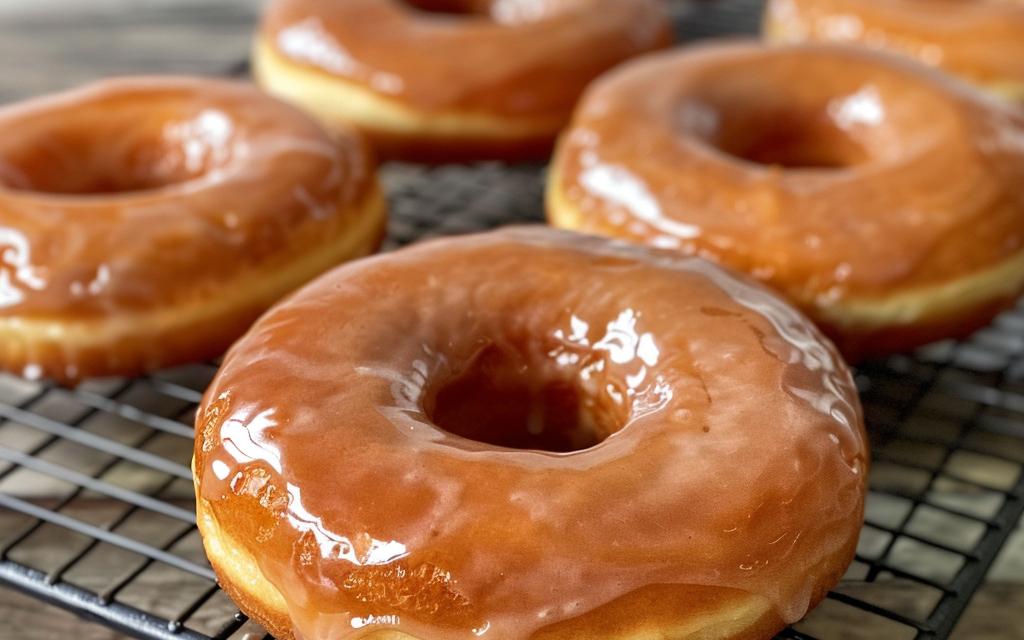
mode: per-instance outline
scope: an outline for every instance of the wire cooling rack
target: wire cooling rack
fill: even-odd
[[[195,408],[216,367],[205,364],[172,369],[140,380],[90,380],[73,391],[0,373],[0,582],[138,638],[191,640],[263,638],[265,633],[243,615],[216,584],[196,532],[190,469]],[[874,447],[866,520],[855,561],[845,579],[808,618],[778,636],[789,640],[946,639],[1024,510],[1024,303],[966,342],[935,345],[917,353],[863,366],[857,374]],[[542,221],[543,167],[491,164],[429,168],[395,164],[383,169],[392,215],[386,249],[431,236],[478,231],[510,223]],[[694,0],[672,4],[682,35],[690,38],[756,31],[760,0]]]
[[[170,370],[144,379],[89,381],[74,391],[3,375],[0,385],[0,579],[22,590],[142,638],[239,638],[254,631],[215,583],[195,527],[189,466],[194,409],[216,368],[211,364]],[[875,450],[867,515],[856,560],[846,579],[810,617],[780,638],[946,638],[1024,509],[1024,305],[1020,305],[966,343],[948,343],[860,368],[858,375]],[[384,172],[393,213],[388,242],[391,247],[429,236],[477,231],[513,222],[541,221],[542,168],[489,165],[430,168],[393,164]]]

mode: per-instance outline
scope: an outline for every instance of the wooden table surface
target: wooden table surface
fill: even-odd
[[[247,55],[261,0],[97,0],[0,0],[0,104],[84,83],[95,78],[124,74],[161,73],[220,75],[237,72]],[[989,583],[978,592],[952,638],[956,640],[1024,640],[1024,556],[1024,534],[1020,526],[989,575]],[[0,588],[0,640],[54,640],[61,637],[82,640],[113,640],[124,637],[26,597]]]

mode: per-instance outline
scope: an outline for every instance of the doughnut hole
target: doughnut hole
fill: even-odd
[[[405,4],[419,11],[430,13],[434,13],[458,15],[477,15],[488,16],[491,0],[400,0]]]
[[[722,77],[707,80],[679,107],[677,118],[683,131],[721,153],[747,163],[791,169],[837,170],[854,168],[878,162],[894,163],[921,148],[941,132],[942,124],[952,120],[948,108],[935,104],[934,89],[928,82],[898,74],[878,78],[871,64],[854,61],[849,70],[813,69],[829,62],[807,57],[802,68],[780,61],[757,77],[731,69],[720,71]],[[801,77],[816,77],[815,83],[802,82]]]
[[[54,121],[42,124],[40,116],[28,121],[20,134],[0,143],[0,184],[8,189],[58,195],[106,195],[154,190],[194,180],[228,164],[234,155],[235,131],[231,119],[222,112],[212,109],[189,115],[167,114],[143,115],[144,109],[135,112],[119,114],[104,118],[100,114],[84,113],[73,124]]]
[[[421,12],[475,17],[489,19],[497,23],[511,25],[535,22],[556,13],[565,11],[574,4],[575,0],[548,0],[541,2],[534,0],[400,0],[406,5]]]
[[[816,114],[806,114],[787,111],[770,111],[734,109],[725,114],[720,128],[712,143],[718,149],[734,157],[757,164],[796,168],[832,169],[852,167],[866,162],[870,157],[867,150],[829,120]]]
[[[507,345],[494,343],[480,350],[463,366],[440,377],[427,392],[425,407],[428,418],[441,429],[463,438],[498,447],[565,453],[583,450],[596,445],[626,425],[626,410],[606,392],[613,381],[605,380],[600,384],[585,385],[584,364],[597,362],[593,353],[571,366],[556,365],[553,361]]]

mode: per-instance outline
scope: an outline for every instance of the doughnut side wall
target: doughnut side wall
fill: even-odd
[[[616,637],[623,626],[643,630],[647,614],[676,630],[701,628],[702,603],[738,602],[766,636],[803,615],[837,582],[851,561],[862,518],[868,455],[856,392],[845,365],[809,323],[770,293],[699,259],[550,230],[521,229],[433,242],[343,267],[310,285],[263,318],[230,352],[198,415],[195,467],[201,527],[221,582],[240,565],[253,573],[227,589],[243,604],[270,584],[266,610],[254,614],[278,633],[307,638],[354,638],[391,630],[425,639],[564,637]],[[582,422],[606,426],[610,435],[589,448],[563,453],[495,446],[445,431],[433,421],[440,389],[494,353],[543,384],[575,385]],[[234,545],[242,549],[231,558],[217,552]],[[695,619],[673,619],[676,609]]]

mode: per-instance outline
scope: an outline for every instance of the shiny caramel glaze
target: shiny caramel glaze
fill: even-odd
[[[727,637],[768,637],[819,601],[851,562],[861,522],[868,457],[857,395],[844,362],[806,319],[769,292],[703,259],[536,226],[432,241],[336,268],[269,312],[232,348],[198,411],[194,465],[201,532],[220,580],[250,614],[282,636],[312,639],[372,638],[473,639],[680,637],[713,624]]]
[[[131,374],[169,364],[218,356],[274,300],[343,259],[375,250],[383,233],[383,202],[365,145],[355,134],[330,136],[304,114],[242,83],[174,77],[116,79],[0,108],[0,364],[32,377],[45,375],[68,383],[87,375]]]
[[[1024,0],[769,0],[764,18],[764,32],[769,40],[782,43],[795,43],[808,41],[854,43],[904,54],[1015,98],[1024,103]]]
[[[1024,290],[1024,110],[988,99],[946,76],[913,63],[857,48],[822,45],[771,47],[733,42],[659,54],[628,64],[600,79],[584,97],[556,155],[548,188],[548,216],[555,225],[673,248],[731,265],[777,288],[815,319],[851,360],[908,349],[941,337],[957,336],[983,325]]]
[[[326,123],[351,121],[367,133],[384,156],[418,160],[547,157],[556,133],[567,122],[576,99],[593,78],[629,57],[671,43],[670,18],[659,0],[274,0],[265,11],[254,55],[254,76],[270,92],[299,105]]]

